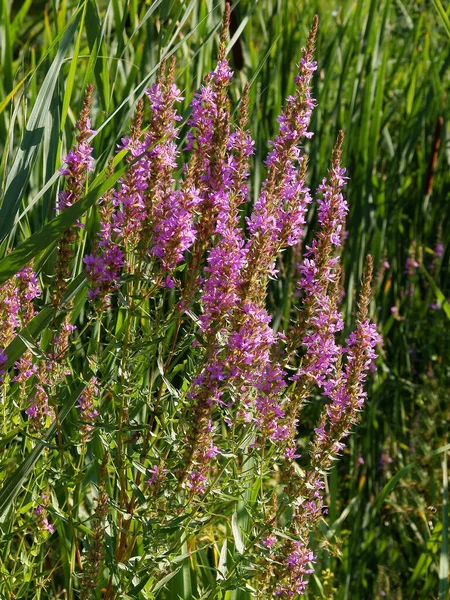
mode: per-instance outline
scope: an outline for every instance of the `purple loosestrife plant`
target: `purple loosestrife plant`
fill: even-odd
[[[39,364],[33,364],[31,353],[28,349],[14,365],[19,371],[14,380],[20,383],[22,396],[26,395],[25,387],[27,379],[36,374],[37,381],[25,412],[33,429],[41,430],[55,419],[55,410],[49,399],[57,397],[57,389],[71,371],[66,364],[69,347],[69,339],[76,327],[71,324],[70,302],[63,317],[58,324],[54,319],[51,342],[47,346]],[[78,132],[75,145],[63,159],[66,166],[59,171],[66,179],[65,189],[59,193],[57,209],[62,211],[81,199],[85,188],[88,172],[93,169],[92,149],[87,138],[93,133],[89,114],[92,101],[93,86],[89,85],[86,92],[81,113],[76,125]],[[63,234],[58,247],[54,286],[51,295],[55,319],[57,311],[61,306],[62,297],[67,288],[69,275],[71,271],[71,262],[77,238],[76,228],[72,227]],[[41,294],[35,273],[29,268],[21,271],[18,275],[20,283],[17,290],[17,297],[25,311],[22,321],[24,325],[34,316],[34,311],[29,302]]]
[[[234,330],[230,336],[229,350],[233,364],[242,366],[234,384],[243,391],[240,414],[248,421],[254,420],[260,430],[263,440],[267,438],[277,442],[286,438],[289,430],[284,421],[286,415],[281,393],[285,386],[283,368],[273,360],[273,353],[283,340],[283,335],[274,335],[270,323],[271,319],[264,307],[264,302],[268,277],[276,275],[275,259],[284,248],[297,245],[302,239],[307,206],[311,200],[305,181],[307,160],[300,153],[299,144],[302,139],[311,137],[308,127],[314,103],[310,89],[311,79],[316,66],[313,60],[314,42],[317,30],[317,19],[311,29],[307,47],[303,51],[298,74],[295,79],[296,89],[295,95],[288,98],[286,107],[279,118],[279,131],[266,162],[268,171],[261,193],[247,222],[249,237],[244,247],[246,260],[242,267],[242,279],[238,291],[240,298],[241,311],[235,311]]]
[[[136,162],[132,163],[124,176],[120,181],[118,191],[114,193],[114,203],[115,211],[112,218],[112,236],[122,241],[126,253],[132,253],[137,246],[140,238],[140,230],[147,217],[145,202],[145,193],[148,187],[149,158],[148,153],[149,139],[141,140],[144,102],[142,98],[138,103],[131,129],[131,135],[122,139],[118,146],[119,150],[125,149],[129,151],[127,158],[128,162],[140,157]]]
[[[178,153],[175,141],[178,135],[178,129],[174,124],[181,119],[173,105],[183,99],[179,90],[174,83],[175,61],[172,60],[167,74],[165,60],[161,66],[157,82],[145,91],[150,105],[151,114],[148,131],[143,138],[142,127],[144,112],[144,99],[139,100],[131,130],[131,135],[122,139],[119,148],[129,151],[127,159],[131,164],[125,175],[120,181],[118,190],[109,192],[102,200],[101,227],[96,251],[83,259],[91,285],[89,295],[93,299],[116,287],[124,264],[131,271],[135,270],[134,251],[139,247],[141,256],[149,255],[160,260],[163,271],[168,274],[167,283],[173,286],[170,274],[183,257],[183,253],[192,245],[195,239],[195,232],[193,211],[198,202],[197,192],[188,175],[180,191],[175,188],[174,172]]]
[[[194,406],[193,413],[193,428],[187,454],[187,468],[182,470],[181,481],[187,476],[186,485],[194,494],[204,492],[207,473],[218,452],[213,440],[212,414],[216,405],[222,404],[222,388],[234,370],[227,355],[225,345],[230,333],[230,327],[240,299],[238,293],[241,283],[241,271],[244,265],[246,253],[243,233],[239,225],[239,207],[247,198],[248,190],[249,158],[253,152],[253,142],[246,128],[248,116],[248,87],[244,91],[239,111],[238,126],[235,132],[229,133],[229,102],[226,96],[226,88],[232,74],[225,56],[225,33],[230,15],[227,9],[224,18],[217,70],[207,76],[207,84],[194,99],[190,123],[197,135],[189,134],[187,150],[193,150],[195,164],[200,166],[202,175],[198,183],[200,190],[199,213],[207,209],[206,223],[201,221],[197,246],[194,250],[193,269],[201,256],[208,233],[214,233],[213,246],[207,253],[205,274],[202,278],[201,301],[204,313],[199,317],[206,348],[206,364],[199,376],[194,379],[194,388],[189,394]]]
[[[362,284],[354,330],[344,334],[341,258],[348,207],[342,191],[347,178],[341,162],[343,134],[339,133],[327,176],[319,187],[315,203],[308,186],[308,145],[311,114],[316,104],[310,91],[315,70],[314,47],[318,21],[315,17],[298,67],[293,94],[287,98],[266,160],[262,186],[254,205],[250,206],[254,144],[248,126],[252,90],[246,85],[233,112],[229,95],[237,98],[225,50],[230,14],[227,5],[220,38],[217,68],[209,73],[192,99],[184,147],[177,105],[184,100],[176,84],[176,64],[163,62],[154,82],[138,102],[128,135],[119,141],[128,167],[119,181],[99,199],[99,232],[72,227],[60,240],[54,285],[44,290],[40,304],[50,297],[51,322],[15,363],[15,372],[6,373],[6,348],[35,315],[34,305],[41,292],[35,273],[26,268],[0,288],[0,380],[18,429],[29,432],[24,444],[32,444],[55,423],[56,444],[49,438],[39,472],[65,485],[30,510],[30,517],[52,542],[46,573],[60,573],[57,537],[64,527],[67,556],[73,556],[79,573],[67,575],[75,594],[84,599],[101,593],[108,600],[144,591],[152,596],[165,586],[171,595],[197,561],[206,571],[217,570],[217,576],[207,579],[195,573],[196,597],[214,598],[232,589],[252,590],[255,598],[295,598],[304,595],[319,555],[311,539],[326,511],[326,473],[343,451],[345,440],[359,419],[365,399],[365,384],[373,365],[378,334],[369,319],[372,267],[370,256]],[[76,144],[64,160],[64,189],[59,196],[58,211],[81,199],[93,164],[89,113],[94,89],[89,86],[78,123]],[[288,302],[283,326],[273,321],[271,291],[284,255],[297,264],[296,297]],[[89,290],[77,290],[73,300],[63,301],[78,241],[91,248],[83,260]],[[319,404],[320,417],[311,428],[308,440],[299,436],[298,425],[308,426],[302,408],[313,400]],[[47,514],[64,515],[64,521],[51,523]],[[107,173],[114,170],[111,156]]]
[[[202,332],[220,331],[222,327],[229,326],[239,300],[239,292],[242,285],[242,270],[245,264],[246,254],[244,235],[239,223],[239,208],[248,198],[249,157],[254,153],[254,143],[246,129],[248,106],[248,89],[246,89],[241,100],[239,126],[237,130],[229,136],[227,151],[224,163],[223,186],[218,202],[218,213],[215,228],[215,245],[208,253],[205,279],[202,290],[203,313],[200,317]]]
[[[108,299],[110,294],[118,285],[121,271],[123,264],[124,253],[118,241],[118,236],[113,224],[114,208],[113,200],[114,190],[110,189],[99,201],[100,225],[100,231],[96,240],[95,240],[93,252],[82,259],[86,269],[86,275],[89,282],[89,287],[88,296],[90,300],[99,299]],[[109,173],[112,174],[112,160],[109,169]]]
[[[9,281],[0,288],[0,315],[3,325],[0,334],[0,378],[3,384],[4,372],[3,366],[8,360],[6,352],[1,347],[7,346],[13,339],[16,334],[29,323],[36,313],[34,302],[42,293],[36,274],[31,267],[25,267],[20,271]],[[27,403],[25,413],[34,425],[45,423],[48,417],[53,418],[54,414],[48,403],[48,396],[44,386],[48,377],[47,367],[42,364],[41,369],[33,357],[32,351],[28,347],[14,366],[17,372],[11,379],[11,383],[18,383],[20,388],[20,403],[27,399],[27,382],[35,376],[37,380],[33,388],[34,393]]]
[[[229,5],[227,4],[224,14],[220,42],[217,69],[206,76],[205,81],[191,103],[192,112],[188,124],[192,130],[188,132],[186,150],[191,152],[190,164],[187,168],[190,184],[195,188],[197,197],[196,210],[198,218],[195,230],[195,241],[189,263],[189,276],[185,282],[183,306],[189,306],[196,288],[203,280],[200,271],[205,252],[209,247],[216,229],[216,220],[222,204],[226,200],[230,171],[226,166],[226,157],[229,146],[230,124],[230,111],[227,91],[233,74],[226,58],[226,38],[229,21]]]
[[[298,536],[298,541],[281,541],[270,546],[270,560],[276,561],[270,588],[274,595],[287,597],[303,593],[306,585],[306,575],[311,572],[311,564],[316,559],[308,548],[308,538],[312,525],[324,514],[323,497],[324,482],[321,474],[330,468],[332,459],[339,455],[343,447],[342,439],[348,434],[351,426],[356,420],[364,398],[363,385],[370,365],[375,356],[374,350],[378,337],[374,326],[369,323],[367,314],[372,274],[372,262],[370,257],[362,289],[356,331],[350,335],[345,349],[338,343],[336,335],[343,329],[342,316],[338,309],[340,275],[338,250],[341,246],[347,206],[342,194],[345,172],[340,163],[343,136],[341,131],[334,149],[329,177],[319,188],[318,213],[317,218],[319,229],[304,257],[299,286],[303,294],[304,319],[302,323],[303,335],[298,342],[299,332],[297,327],[289,334],[291,346],[300,346],[302,353],[300,367],[292,378],[294,382],[287,393],[288,399],[289,434],[285,455],[286,494],[293,500],[293,512],[290,528],[292,535]],[[317,386],[330,401],[324,410],[320,425],[315,431],[312,454],[312,468],[299,477],[292,463],[295,448],[296,426],[301,405],[311,393],[313,384]]]
[[[141,140],[144,102],[142,98],[138,103],[131,128],[131,135],[123,138],[118,146],[119,150],[128,150],[127,161],[131,164],[125,175],[119,182],[119,190],[110,190],[100,199],[100,230],[93,252],[83,258],[88,279],[90,283],[89,298],[93,299],[107,297],[118,286],[121,272],[125,262],[125,257],[131,255],[136,248],[140,238],[140,231],[147,215],[146,211],[144,193],[148,186],[148,172],[149,166],[148,151],[149,139]]]
[[[37,521],[38,527],[41,532],[46,532],[46,535],[50,534],[51,535],[56,531],[48,516],[48,511],[47,513],[46,507],[49,503],[49,495],[46,491],[46,493],[42,494],[39,505],[37,507],[34,511],[35,516]]]
[[[147,224],[142,237],[143,241],[151,239],[151,254],[160,259],[163,270],[170,273],[183,258],[183,253],[193,244],[195,237],[193,226],[193,210],[197,203],[197,193],[188,181],[180,190],[174,189],[175,184],[174,171],[177,166],[178,151],[176,141],[179,131],[175,124],[182,119],[178,114],[175,105],[183,100],[181,93],[175,84],[175,59],[170,64],[168,72],[165,76],[165,63],[163,62],[159,79],[147,92],[151,107],[151,113],[149,143],[151,147],[149,154],[149,185],[146,193],[147,205]]]
[[[266,162],[268,172],[260,195],[248,220],[249,239],[247,243],[247,248],[249,253],[245,279],[245,291],[252,300],[261,304],[264,297],[267,277],[275,274],[275,258],[284,247],[297,245],[302,238],[307,205],[311,202],[309,191],[305,184],[306,166],[306,157],[301,155],[299,145],[303,138],[309,139],[313,134],[308,129],[315,102],[311,96],[311,78],[318,65],[313,61],[314,44],[319,20],[315,18],[310,32],[307,47],[303,51],[295,80],[296,88],[295,95],[287,97],[287,105],[278,119],[279,131]]]
[[[286,486],[287,494],[296,499],[291,522],[291,533],[300,537],[298,541],[279,541],[277,546],[270,546],[271,553],[277,561],[273,574],[272,590],[275,594],[287,597],[303,593],[306,584],[305,575],[313,571],[305,568],[306,562],[313,563],[316,557],[308,549],[308,539],[311,528],[326,512],[323,501],[323,491],[325,487],[323,475],[329,469],[344,447],[343,440],[350,432],[351,426],[357,422],[366,395],[363,387],[373,360],[376,358],[375,347],[379,340],[379,336],[374,325],[370,323],[367,314],[371,293],[370,284],[372,277],[372,260],[369,255],[360,297],[356,330],[350,334],[345,347],[336,346],[337,357],[333,362],[324,393],[329,399],[329,403],[324,406],[319,426],[315,430],[311,454],[311,467],[300,478],[292,467],[287,469],[290,479]],[[303,377],[310,377],[307,370]],[[318,386],[322,386],[321,379]]]
[[[2,323],[0,335],[0,381],[4,373],[3,366],[8,361],[5,348],[19,331],[28,324],[35,314],[34,300],[40,297],[42,293],[38,279],[32,267],[25,267],[18,272],[15,277],[0,287],[0,316]],[[36,372],[37,368],[33,363],[31,352],[28,348],[14,366],[18,372],[12,380],[21,382],[22,389],[25,382]]]
[[[204,151],[213,138],[218,109],[212,83],[228,83],[228,68],[223,60],[218,61],[226,76],[222,79],[214,73],[207,78],[207,85],[195,99],[190,125],[197,129],[197,137],[190,135],[188,147],[203,167],[205,175],[198,182],[210,211],[207,224],[209,232],[214,227],[213,247],[207,254],[200,296],[203,310],[199,318],[205,349],[205,364],[186,397],[193,403],[191,435],[180,480],[191,495],[202,496],[217,473],[217,460],[221,453],[217,440],[217,416],[228,411],[234,416],[224,417],[226,423],[257,433],[253,445],[263,452],[268,441],[273,457],[277,456],[286,481],[285,490],[293,505],[290,533],[297,541],[283,542],[270,535],[269,559],[277,564],[267,588],[275,596],[291,596],[303,593],[315,558],[309,547],[308,539],[312,526],[323,514],[323,477],[319,474],[330,467],[331,458],[338,455],[364,398],[362,387],[375,354],[376,331],[361,312],[367,311],[371,274],[370,262],[363,288],[357,329],[349,338],[344,349],[337,339],[345,324],[338,306],[340,295],[340,277],[339,254],[344,236],[347,205],[342,194],[346,174],[340,163],[343,136],[340,132],[334,151],[329,176],[318,189],[317,234],[307,248],[300,270],[300,287],[303,317],[300,324],[285,334],[275,334],[270,325],[271,319],[264,306],[268,278],[275,275],[275,259],[283,248],[297,245],[302,239],[307,206],[312,200],[305,184],[307,161],[299,155],[298,143],[302,137],[309,138],[308,125],[314,104],[310,92],[311,76],[316,67],[312,59],[317,23],[315,19],[299,68],[296,96],[288,98],[288,105],[280,119],[280,131],[267,160],[268,176],[248,223],[247,242],[239,225],[237,209],[247,193],[247,167],[238,170],[237,164],[245,165],[254,146],[241,125],[234,133],[224,128],[221,137],[228,139],[222,159],[211,164],[210,153]],[[306,472],[303,479],[297,475],[293,466],[296,458],[296,427],[301,406],[315,386],[330,400],[313,444],[323,443],[319,452],[313,451],[314,468]],[[287,362],[295,362],[297,354],[300,360],[296,374],[288,378],[285,368]],[[209,177],[212,167],[217,175],[212,184]],[[288,351],[287,361],[282,358],[284,344]],[[233,182],[233,172],[241,183]],[[239,157],[236,164],[234,145]],[[237,199],[236,190],[243,190]]]
[[[313,381],[327,392],[327,378],[332,372],[339,355],[339,347],[334,336],[343,329],[342,315],[338,309],[339,272],[339,257],[335,252],[342,246],[342,233],[348,208],[342,194],[345,169],[341,168],[340,159],[343,136],[341,131],[334,150],[332,164],[329,176],[329,183],[325,178],[317,192],[323,197],[318,199],[318,212],[317,219],[320,229],[311,246],[306,248],[299,286],[304,295],[305,318],[304,325],[306,332],[302,339],[302,344],[306,351],[304,363],[294,378]]]
[[[89,115],[92,101],[93,86],[91,83],[87,89],[79,119],[76,125],[78,132],[76,139],[76,144],[63,159],[65,166],[59,170],[66,179],[65,189],[59,193],[57,206],[58,210],[62,211],[76,203],[83,195],[85,188],[88,172],[93,170],[92,148],[89,142],[89,138],[94,132],[91,128],[91,123]],[[67,286],[67,280],[71,273],[70,265],[74,247],[77,237],[76,228],[72,227],[65,232],[60,241],[58,248],[57,263],[55,269],[54,291],[52,296],[53,304],[58,308],[62,296]]]

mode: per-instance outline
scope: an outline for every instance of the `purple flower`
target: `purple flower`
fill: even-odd
[[[416,249],[416,244],[414,241],[409,251],[409,254],[405,263],[404,273],[411,278],[415,274],[419,265],[416,259],[417,250]],[[413,289],[412,284],[408,291],[411,295],[413,293]]]
[[[205,270],[207,274],[202,291],[202,301],[204,313],[200,318],[203,332],[207,332],[213,329],[221,329],[223,325],[231,322],[234,312],[241,301],[240,292],[242,285],[242,271],[246,261],[247,252],[242,230],[239,224],[240,216],[238,210],[240,205],[248,199],[247,181],[249,173],[249,158],[253,152],[253,141],[245,128],[247,117],[247,104],[248,98],[245,92],[241,102],[240,125],[239,129],[229,136],[226,157],[219,176],[223,185],[216,193],[215,205],[219,208],[215,228],[217,242],[209,253]]]
[[[313,41],[302,52],[302,58],[298,67],[298,74],[295,79],[296,87],[295,95],[287,97],[287,104],[279,118],[279,133],[271,144],[272,148],[266,162],[268,169],[267,176],[262,185],[261,193],[247,222],[250,237],[246,247],[248,251],[248,265],[245,279],[251,298],[261,297],[265,289],[267,277],[276,275],[275,260],[278,253],[285,247],[297,245],[302,239],[307,207],[311,200],[309,190],[305,184],[306,169],[307,165],[305,158],[300,155],[299,143],[304,138],[309,139],[313,134],[307,130],[315,103],[311,95],[311,78],[317,66],[313,59]]]
[[[149,135],[142,141],[138,138],[141,134],[140,116],[141,105],[138,106],[133,127],[133,138],[123,138],[118,146],[119,150],[125,149],[129,151],[129,160],[141,157],[137,161],[130,165],[125,175],[119,182],[119,189],[113,193],[113,204],[115,211],[111,220],[111,233],[106,237],[107,232],[105,230],[99,246],[110,246],[114,241],[119,242],[123,240],[125,245],[130,251],[134,249],[139,241],[142,227],[148,217],[145,196],[148,185],[150,163],[148,150],[150,143]]]
[[[334,150],[332,164],[329,174],[329,183],[325,178],[318,190],[323,195],[318,201],[318,222],[320,230],[305,254],[303,264],[300,269],[301,275],[299,286],[305,297],[304,302],[306,310],[305,323],[308,331],[303,337],[303,344],[306,349],[306,357],[303,365],[293,379],[295,380],[305,376],[309,377],[327,393],[328,389],[327,380],[334,371],[334,367],[340,356],[340,347],[336,341],[335,334],[343,329],[342,313],[337,309],[339,264],[338,260],[334,255],[335,250],[341,246],[344,226],[348,207],[341,191],[345,181],[345,171],[340,164],[341,148],[343,137],[341,132]]]
[[[316,430],[313,452],[314,460],[321,464],[321,468],[326,468],[332,458],[340,453],[344,446],[341,440],[348,435],[351,427],[357,420],[366,396],[364,385],[376,356],[375,348],[379,340],[379,336],[374,324],[370,323],[367,314],[371,294],[370,285],[372,274],[372,262],[369,258],[359,302],[357,324],[355,331],[351,333],[342,352],[345,362],[340,363],[324,388],[330,402],[325,408],[320,426]]]
[[[291,552],[286,556],[285,563],[289,574],[287,583],[278,583],[275,589],[275,596],[290,597],[300,594],[304,594],[308,581],[306,576],[314,572],[314,569],[309,565],[316,560],[314,555],[302,541],[292,542]]]
[[[65,189],[59,193],[56,208],[62,211],[79,201],[84,193],[88,174],[93,168],[93,160],[91,154],[93,149],[89,141],[90,136],[95,133],[91,128],[91,123],[89,115],[92,99],[93,87],[91,83],[87,89],[79,119],[76,124],[78,132],[75,145],[63,159],[66,164],[60,171],[66,180]],[[71,262],[77,237],[77,233],[75,227],[70,227],[59,240],[57,259],[55,271],[54,289],[52,295],[52,303],[56,308],[60,306],[61,299],[67,287],[68,282],[71,276]],[[81,226],[80,220],[76,225]]]
[[[277,539],[275,535],[268,535],[262,542],[265,547],[269,549],[271,549],[273,546],[277,541]]]
[[[89,300],[95,299],[101,292],[107,292],[112,290],[118,283],[118,278],[123,265],[124,253],[122,249],[117,245],[113,243],[104,244],[99,255],[91,254],[84,257],[83,261],[85,265],[87,278],[90,282],[90,287],[88,293]]]
[[[54,526],[49,520],[47,511],[46,507],[49,502],[49,497],[47,493],[43,493],[42,496],[42,503],[37,506],[34,510],[34,514],[38,517],[37,521],[40,531],[47,531],[51,534],[53,534],[55,530]]]
[[[385,469],[387,468],[389,464],[393,463],[393,458],[387,454],[383,453],[382,453],[380,457],[379,465],[380,469]]]
[[[168,471],[157,465],[155,465],[148,469],[150,477],[145,481],[146,485],[155,487],[160,485],[165,476]]]
[[[171,62],[166,78],[161,74],[157,82],[147,92],[152,108],[152,115],[150,125],[150,132],[147,140],[150,146],[148,154],[149,165],[148,180],[148,187],[145,195],[147,218],[144,225],[144,235],[140,238],[146,242],[146,234],[150,244],[150,253],[160,261],[163,270],[171,272],[183,258],[184,252],[190,248],[195,240],[194,211],[199,201],[196,187],[187,176],[179,191],[175,189],[174,170],[177,166],[178,151],[176,141],[180,129],[175,125],[181,119],[174,105],[184,100],[174,81],[175,62]]]
[[[188,122],[191,129],[187,136],[186,151],[191,151],[191,161],[187,176],[189,183],[197,189],[198,202],[196,207],[199,220],[196,229],[196,245],[193,250],[193,262],[200,260],[205,248],[209,246],[214,232],[216,219],[227,200],[227,191],[232,185],[232,158],[229,153],[230,135],[230,116],[227,89],[232,73],[225,58],[225,42],[222,38],[219,54],[219,61],[215,72],[210,72],[206,77],[204,83],[194,97],[191,104],[192,113]]]
[[[82,109],[79,119],[76,124],[78,132],[75,145],[62,160],[65,164],[65,167],[60,168],[60,172],[67,180],[66,189],[59,193],[56,208],[61,211],[71,206],[80,199],[83,192],[88,171],[93,171],[94,161],[92,155],[93,149],[88,139],[91,135],[96,133],[91,127],[91,122],[89,117],[89,113],[92,100],[93,85],[89,85],[87,90]]]
[[[29,401],[29,406],[25,411],[29,418],[34,424],[38,428],[42,423],[46,421],[46,417],[50,417],[52,421],[54,418],[54,409],[48,404],[49,396],[44,386],[39,383],[35,386],[36,391]],[[41,382],[47,381],[40,378]]]
[[[175,190],[162,197],[154,212],[155,223],[154,228],[154,238],[152,252],[160,260],[164,270],[171,271],[182,261],[184,253],[192,246],[196,238],[196,232],[194,222],[194,211],[200,201],[196,188],[187,183],[182,190]]]
[[[3,376],[5,371],[3,367],[7,360],[7,357],[4,350],[9,344],[22,327],[26,326],[36,313],[33,301],[41,295],[41,290],[37,276],[31,267],[23,267],[16,275],[6,282],[0,288],[0,317],[2,320],[2,325],[0,329],[0,382],[3,382]],[[16,362],[15,367],[22,371],[28,378],[35,369],[31,362],[32,358],[31,352],[27,350],[22,357],[20,361]],[[17,381],[16,376],[12,381]]]
[[[51,534],[53,534],[55,530],[53,524],[50,523],[48,519],[48,517],[43,517],[42,522],[44,528]]]
[[[131,165],[114,195],[115,212],[111,217],[111,227],[104,226],[100,246],[105,248],[101,261],[92,256],[86,261],[92,276],[96,275],[99,282],[117,279],[125,254],[111,247],[112,242],[119,243],[123,240],[128,253],[134,250],[140,240],[146,246],[150,245],[151,254],[161,260],[163,269],[170,271],[182,260],[183,254],[195,241],[193,217],[198,198],[197,190],[188,181],[181,190],[174,190],[175,180],[173,176],[178,153],[175,141],[178,135],[178,129],[174,124],[181,119],[174,107],[174,103],[182,101],[181,93],[174,83],[174,62],[166,75],[164,62],[156,83],[146,91],[152,110],[149,130],[144,140],[140,141],[143,104],[138,105],[131,137],[123,138],[120,147],[129,150],[131,158],[141,157]],[[91,295],[97,295],[96,285]]]
[[[2,326],[0,329],[0,347],[6,347],[11,341],[20,325],[20,306],[19,291],[16,278],[12,278],[0,287],[0,316],[2,320]]]
[[[19,297],[22,303],[22,311],[23,309],[23,303],[28,302],[28,303],[35,299],[40,297],[42,293],[38,279],[36,274],[31,267],[25,267],[16,274],[18,289],[19,287]]]
[[[189,473],[189,478],[186,484],[191,491],[192,495],[199,494],[203,494],[206,489],[207,480],[206,476],[202,474],[199,470],[194,470]]]
[[[61,211],[71,206],[79,199],[79,195],[75,192],[80,192],[83,188],[86,178],[86,173],[93,170],[94,161],[91,155],[93,149],[87,140],[81,140],[75,147],[69,151],[67,155],[62,158],[67,167],[60,169],[60,174],[70,179],[70,187],[59,193],[56,208]],[[83,134],[91,134],[96,132],[89,129],[84,129]]]

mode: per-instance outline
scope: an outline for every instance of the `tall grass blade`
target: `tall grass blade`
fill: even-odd
[[[125,166],[101,183],[100,182],[104,175],[99,175],[92,190],[82,199],[56,217],[25,241],[17,248],[0,261],[0,285],[6,281],[15,274],[42,251],[48,248],[57,241],[59,237],[81,217],[107,190],[111,188],[114,184],[125,172],[128,166]]]
[[[448,36],[450,37],[450,19],[441,1],[442,0],[432,0],[435,7],[441,19],[441,21]]]
[[[8,235],[20,206],[30,175],[35,163],[40,145],[43,138],[43,133],[54,92],[65,56],[81,18],[81,9],[79,9],[66,27],[55,57],[42,84],[32,111],[27,123],[20,147],[17,152],[12,166],[8,174],[6,181],[5,191],[0,210],[0,242]]]

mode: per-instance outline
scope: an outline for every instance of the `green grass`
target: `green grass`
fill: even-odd
[[[236,2],[236,25],[239,35],[229,53],[237,75],[230,94],[236,100],[243,83],[250,80],[251,127],[256,143],[254,195],[263,177],[267,140],[274,137],[277,113],[293,87],[292,76],[314,12],[320,15],[314,95],[318,103],[310,128],[316,133],[309,143],[311,186],[316,188],[327,167],[332,146],[341,127],[346,133],[343,161],[350,177],[347,194],[351,208],[344,266],[346,281],[345,311],[350,317],[355,311],[355,294],[367,252],[373,255],[377,272],[373,308],[385,346],[360,423],[344,456],[328,478],[329,518],[322,524],[317,541],[317,578],[328,567],[333,574],[334,593],[312,586],[310,596],[352,600],[356,598],[446,598],[448,594],[448,492],[444,446],[448,442],[449,320],[450,272],[449,268],[450,200],[448,105],[450,78],[449,14],[441,0],[282,1]],[[136,102],[153,78],[162,58],[177,54],[177,82],[186,97],[183,108],[187,119],[189,102],[206,72],[214,68],[222,3],[216,2],[88,2],[24,2],[20,10],[3,0],[0,10],[1,57],[0,68],[0,129],[2,205],[0,209],[1,283],[34,257],[44,279],[53,271],[55,241],[68,225],[88,209],[84,244],[90,248],[97,218],[93,205],[121,174],[119,170],[103,184],[105,164],[126,131]],[[61,156],[70,146],[85,87],[92,80],[95,86],[96,173],[82,204],[53,219]],[[2,480],[12,475],[15,484],[0,491],[6,555],[10,541],[6,509],[18,493],[17,513],[27,508],[33,483],[44,473],[39,445],[23,464],[29,441],[11,449],[9,436],[3,438]],[[178,569],[160,587],[160,598],[198,598],[197,589],[216,583],[210,567],[227,563],[227,551],[218,546],[213,552],[198,548],[188,559],[185,545],[180,544]],[[287,275],[271,285],[271,310],[277,327],[290,318],[289,293],[293,280]],[[17,564],[11,577],[21,580],[22,597],[31,597],[33,565],[44,563],[44,546],[37,555]],[[74,316],[86,319],[80,255],[74,268]],[[421,267],[411,278],[403,272],[409,252],[415,251]],[[440,143],[431,187],[430,159],[436,147],[435,130],[441,116]],[[36,317],[30,339],[48,327],[49,314]],[[440,234],[444,249],[443,259],[433,265],[433,250]],[[228,600],[247,600],[248,592],[228,591],[222,596]],[[69,539],[70,518],[61,516],[61,540]],[[69,542],[61,551],[71,566],[77,559]],[[72,589],[68,566],[63,567],[66,589]],[[292,272],[291,254],[282,258],[288,274]],[[314,419],[316,403],[309,406],[304,419]],[[236,551],[240,545],[236,525],[231,533]],[[428,304],[439,301],[443,309],[432,311]],[[98,481],[98,466],[93,464],[92,480]],[[23,340],[16,341],[17,352],[23,351]],[[245,516],[237,519],[245,532]],[[381,265],[387,259],[391,267],[385,271]],[[120,331],[121,322],[109,324]],[[412,279],[415,293],[408,294]],[[390,311],[396,304],[399,317]]]

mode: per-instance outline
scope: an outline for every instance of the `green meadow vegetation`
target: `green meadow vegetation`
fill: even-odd
[[[178,103],[177,156],[170,185],[198,175],[202,163],[188,160],[187,144],[192,127],[192,99],[218,62],[224,2],[209,0],[137,1],[63,0],[0,2],[0,304],[0,352],[0,458],[0,599],[248,600],[288,596],[284,583],[290,575],[270,553],[272,533],[286,558],[299,536],[309,549],[306,588],[289,596],[335,600],[449,599],[449,523],[448,486],[450,347],[450,11],[443,0],[233,0],[224,49],[233,74],[228,89],[233,130],[248,129],[255,143],[250,162],[249,194],[235,211],[242,230],[247,227],[267,175],[266,159],[287,97],[296,95],[295,77],[315,14],[319,15],[311,93],[317,104],[300,148],[308,157],[306,183],[313,196],[328,171],[340,129],[345,133],[340,159],[348,178],[343,192],[349,207],[340,262],[329,296],[338,302],[346,324],[340,344],[361,322],[361,291],[369,253],[373,259],[372,295],[368,311],[380,337],[365,388],[366,398],[341,451],[322,464],[324,508],[305,525],[288,481],[307,480],[302,492],[307,497],[311,445],[324,405],[321,389],[313,388],[296,416],[295,439],[299,457],[286,467],[271,433],[255,433],[237,401],[244,388],[234,383],[215,408],[198,409],[202,374],[224,351],[235,316],[226,316],[218,333],[202,325],[203,304],[197,288],[207,246],[185,251],[185,259],[171,269],[146,256],[154,235],[150,216],[125,238],[125,267],[108,300],[94,294],[83,258],[98,251],[98,233],[113,193],[124,180],[131,188],[143,155],[171,136],[164,130],[155,138],[148,98],[137,123],[137,102],[156,81],[174,82],[184,98]],[[299,290],[300,264],[322,222],[316,200],[305,216],[303,240],[274,253],[278,275],[267,269],[243,287],[261,292],[261,311],[267,311],[274,334],[288,332],[287,353],[299,322],[307,327],[309,306]],[[90,143],[95,161],[72,203],[57,211],[58,197],[71,177],[59,172],[81,129],[77,129],[89,83],[92,87]],[[15,275],[27,266],[34,269],[41,292],[35,293],[31,312]],[[219,446],[204,487],[202,470],[192,470],[201,445]],[[42,382],[48,405],[37,423],[28,409]],[[117,147],[134,129],[150,140],[148,147]],[[8,325],[12,294],[20,300],[17,322]],[[20,357],[28,361],[28,377],[18,378]],[[226,153],[219,129],[211,147]],[[242,127],[245,92],[248,87],[248,124]],[[288,382],[287,404],[302,386]],[[72,248],[65,273],[59,266],[66,248]],[[209,417],[214,421],[214,442],[206,434]],[[205,226],[205,239],[223,239]],[[302,358],[289,362],[292,376]]]

